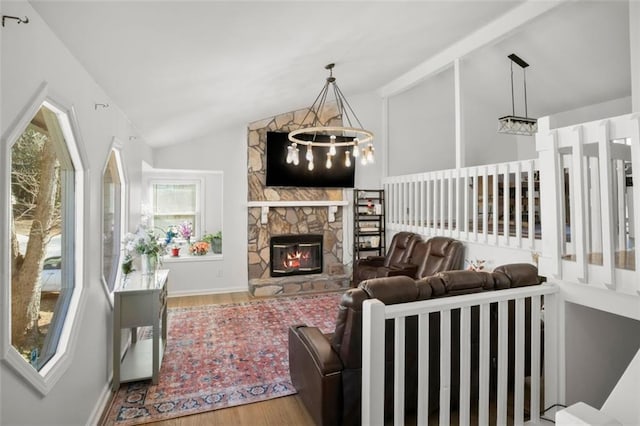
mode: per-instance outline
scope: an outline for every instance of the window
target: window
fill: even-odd
[[[84,173],[69,114],[45,98],[43,88],[40,98],[6,139],[12,143],[7,147],[10,167],[5,176],[10,183],[9,219],[11,288],[3,302],[5,323],[9,329],[2,341],[6,361],[42,392],[46,393],[61,374],[51,374],[60,367],[68,366],[68,361],[60,356],[66,351],[71,337],[71,330],[80,295],[76,277],[82,273],[82,218],[81,211],[84,186],[83,179]]]
[[[119,274],[119,267],[121,251],[121,238],[124,227],[124,207],[125,201],[123,188],[124,182],[123,168],[120,157],[120,150],[113,148],[110,152],[103,175],[103,262],[102,267],[103,281],[109,294],[113,293]]]
[[[202,235],[200,216],[200,182],[192,181],[186,181],[184,182],[152,182],[152,189],[153,226],[160,229],[165,230],[171,227],[179,225],[186,222],[192,224],[193,230],[193,235]]]
[[[157,169],[149,167],[143,164],[143,184],[147,189],[146,196],[142,201],[142,221],[155,229],[156,235],[164,235],[170,227],[177,227],[185,222],[192,224],[192,239],[198,240],[202,239],[211,243],[211,254],[221,254],[223,190],[223,172],[217,171],[166,169]],[[188,252],[183,250],[180,257],[174,261],[189,259]],[[175,243],[182,244],[183,240],[179,238]]]

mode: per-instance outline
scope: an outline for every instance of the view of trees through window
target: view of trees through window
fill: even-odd
[[[66,307],[72,288],[72,276],[63,246],[73,229],[68,227],[72,209],[68,199],[73,196],[73,166],[67,151],[58,113],[48,108],[45,103],[39,110],[26,129],[11,148],[11,197],[12,202],[11,231],[11,343],[25,359],[38,370],[55,354],[57,342],[66,312]]]

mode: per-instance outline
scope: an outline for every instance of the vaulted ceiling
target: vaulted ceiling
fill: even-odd
[[[326,77],[325,63],[336,62],[335,76],[346,97],[377,90],[522,3],[518,1],[342,1],[331,2],[309,1],[78,1],[32,0],[31,4],[118,106],[123,110],[151,146],[162,146],[194,140],[231,126],[241,126],[258,119],[310,105]],[[574,10],[554,17],[541,17],[531,24],[531,31],[518,31],[508,42],[522,52],[531,52],[528,61],[543,60],[551,65],[549,72],[537,78],[544,81],[550,92],[563,89],[554,85],[555,81],[570,80],[576,85],[568,91],[562,108],[607,97],[624,96],[629,90],[628,42],[605,58],[605,64],[588,56],[596,40],[584,40],[571,34],[589,24],[624,40],[629,23],[619,24],[622,7],[614,8],[615,23],[602,14],[602,9],[587,6],[580,16]],[[470,57],[469,70],[490,79],[495,60],[505,61],[502,53],[489,50],[487,57]],[[607,94],[580,100],[580,82],[584,73],[587,85],[597,75],[609,76],[598,88]],[[566,48],[585,57],[587,69],[574,58],[570,67],[564,66],[567,53]],[[606,63],[623,60],[619,70],[611,71]]]

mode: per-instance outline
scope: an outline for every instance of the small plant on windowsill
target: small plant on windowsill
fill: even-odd
[[[191,222],[185,221],[177,227],[178,234],[186,241],[189,242],[193,234],[193,226]]]
[[[222,241],[222,232],[218,231],[216,234],[206,233],[202,236],[201,240],[209,244],[211,250],[215,253],[221,253],[222,251],[221,247]]]
[[[189,249],[192,255],[204,255],[208,252],[209,248],[209,244],[203,241],[198,241],[191,245]]]

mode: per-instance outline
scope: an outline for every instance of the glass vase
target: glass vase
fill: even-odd
[[[151,259],[149,255],[147,254],[141,254],[140,258],[141,266],[141,274],[144,275],[148,275],[152,273],[153,272],[151,263]]]

